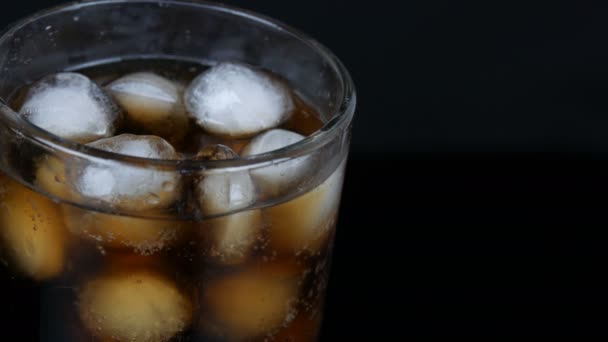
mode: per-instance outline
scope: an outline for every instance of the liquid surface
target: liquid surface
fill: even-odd
[[[201,64],[190,62],[159,59],[146,59],[142,60],[128,60],[79,68],[68,69],[68,71],[82,73],[103,87],[124,75],[139,72],[153,72],[175,82],[183,87],[187,86],[194,78],[210,67]],[[307,136],[319,130],[323,125],[316,110],[298,96],[294,94],[295,109],[290,119],[278,127]],[[200,144],[209,144],[226,142],[226,140],[206,133],[190,119],[185,139],[177,139],[171,142],[177,150],[191,156],[195,155]],[[151,134],[144,126],[127,123],[117,131],[115,135],[123,133],[142,134]],[[30,87],[26,86],[16,91],[10,103],[12,108],[17,109],[21,107]],[[230,145],[242,147],[249,141],[245,139],[233,139]],[[277,75],[272,76],[280,79]]]

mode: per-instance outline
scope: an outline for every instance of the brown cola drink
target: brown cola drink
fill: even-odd
[[[253,208],[258,197],[288,191],[289,183],[272,182],[273,170],[254,170],[235,173],[195,171],[177,178],[170,172],[147,172],[118,165],[112,170],[94,166],[66,164],[64,160],[48,155],[25,155],[18,153],[12,157],[33,160],[19,172],[30,175],[40,191],[32,190],[4,175],[0,184],[0,232],[3,259],[7,268],[3,282],[24,282],[50,296],[45,319],[61,316],[72,318],[55,324],[42,340],[65,341],[208,341],[314,341],[318,333],[338,205],[343,169],[337,170],[319,185],[288,201],[261,208]],[[323,125],[318,114],[278,76],[242,63],[221,63],[211,68],[198,64],[169,60],[131,60],[79,69],[48,76],[16,92],[12,107],[42,125],[46,124],[43,112],[59,116],[77,106],[83,116],[98,101],[109,108],[113,132],[102,138],[86,131],[72,134],[89,146],[129,156],[177,160],[185,162],[235,160],[273,144],[288,145],[319,130]],[[266,96],[254,86],[234,83],[260,80],[283,91],[289,102],[287,116],[277,127],[244,134],[209,133],[188,110],[181,99],[209,74],[235,88],[219,89],[229,94],[240,91],[239,86]],[[153,211],[174,217],[145,218],[98,211],[63,202],[72,198],[89,198],[89,203],[108,202],[115,212],[125,208],[140,217]],[[295,177],[313,160],[301,160],[277,171]],[[225,101],[225,94],[209,93],[210,101]],[[37,108],[43,100],[59,108]],[[51,124],[48,129],[64,134],[68,131]],[[216,103],[205,104],[211,111]]]

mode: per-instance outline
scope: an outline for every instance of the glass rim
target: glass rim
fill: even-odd
[[[299,141],[286,147],[265,153],[235,159],[206,161],[186,159],[178,160],[155,159],[130,156],[102,150],[59,137],[30,123],[13,110],[1,97],[0,107],[11,115],[0,115],[0,122],[14,129],[21,137],[56,152],[81,158],[96,158],[124,163],[158,167],[181,170],[227,168],[242,168],[305,156],[314,152],[328,143],[352,121],[356,104],[356,91],[351,77],[344,65],[328,48],[304,33],[280,21],[252,11],[233,6],[206,1],[194,0],[85,0],[51,7],[37,12],[9,25],[4,31],[0,31],[0,46],[10,40],[12,36],[27,25],[43,18],[64,12],[95,6],[116,4],[133,5],[145,3],[167,6],[187,6],[224,13],[242,18],[288,34],[292,38],[299,41],[314,51],[331,66],[342,86],[342,93],[338,95],[339,106],[335,112],[329,113],[331,118],[321,129]]]

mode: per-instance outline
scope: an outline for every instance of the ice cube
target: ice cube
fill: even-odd
[[[181,182],[179,173],[175,171],[153,169],[143,166],[129,166],[122,164],[101,163],[90,165],[79,171],[76,177],[76,191],[83,196],[91,199],[100,200],[121,209],[136,211],[151,209],[166,208],[177,200],[181,192]],[[154,136],[140,136],[128,134],[123,134],[110,138],[104,139],[88,144],[89,146],[124,155],[153,159],[177,159],[178,155],[171,145],[162,138]]]
[[[63,206],[66,225],[70,232],[86,238],[103,246],[116,249],[130,249],[140,255],[152,255],[173,246],[181,240],[188,230],[188,222],[168,219],[151,219],[122,216],[100,213],[68,206]]]
[[[7,257],[12,261],[21,272],[36,280],[44,280],[58,276],[64,269],[66,256],[67,234],[60,211],[56,204],[47,198],[24,187],[10,180],[0,180],[0,241],[2,242],[0,250],[7,253]]]
[[[211,170],[202,173],[195,189],[199,205],[203,214],[208,216],[225,214],[229,215],[204,221],[199,230],[207,242],[207,254],[222,263],[234,264],[244,261],[250,253],[263,226],[260,209],[230,214],[232,212],[247,208],[255,202],[257,194],[253,181],[247,171]],[[220,145],[211,145],[201,151],[198,155],[212,159],[231,159],[239,156],[227,147]]]
[[[124,76],[108,84],[106,88],[114,97],[123,108],[130,123],[138,128],[167,139],[177,141],[184,137],[188,128],[188,121],[182,99],[183,89],[180,85],[152,72],[139,72]]]
[[[208,220],[201,224],[199,230],[206,242],[205,254],[220,264],[233,265],[242,263],[246,261],[250,255],[256,243],[261,237],[263,226],[261,210],[251,210],[240,212],[229,215]]]
[[[248,137],[279,125],[289,118],[294,107],[290,92],[286,86],[265,73],[245,64],[224,62],[219,64],[204,72],[192,81],[185,93],[185,104],[189,113],[202,128],[213,134],[234,137]]]
[[[255,186],[251,177],[247,171],[232,171],[216,170],[206,172],[196,188],[198,197],[199,203],[204,214],[213,215],[228,213],[232,211],[243,209],[255,202],[256,198]]]
[[[193,306],[190,300],[174,282],[160,274],[144,269],[121,272],[108,272],[88,281],[83,287],[79,297],[79,311],[82,322],[89,332],[103,341],[162,342],[168,341],[174,336],[187,328],[191,321],[193,313]]]
[[[60,73],[44,77],[30,89],[20,110],[20,114],[33,124],[63,138],[70,139],[78,142],[85,143],[109,136],[113,134],[122,115],[118,106],[110,97],[105,94],[101,88],[85,76],[77,73]]]
[[[303,195],[284,203],[266,208],[266,216],[269,220],[270,247],[282,253],[297,253],[305,250],[314,253],[320,250],[326,241],[336,223],[344,172],[344,162],[334,173],[319,186]]]
[[[269,334],[284,324],[288,323],[292,317],[298,296],[298,283],[300,279],[299,270],[292,268],[284,269],[265,264],[260,266],[252,266],[240,272],[230,274],[212,281],[205,286],[202,297],[204,307],[208,308],[210,312],[209,317],[201,316],[201,325],[204,330],[214,330],[210,333],[221,335],[229,340],[249,340],[255,337]]]
[[[277,196],[293,186],[303,178],[309,170],[310,162],[310,158],[305,156],[283,161],[276,162],[271,165],[255,169],[250,171],[251,175],[264,193]],[[261,134],[255,138],[242,150],[242,156],[250,156],[264,153],[280,149],[298,142],[305,138],[303,136],[293,132],[281,129],[274,129]]]

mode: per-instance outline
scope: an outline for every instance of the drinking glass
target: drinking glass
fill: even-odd
[[[102,0],[72,3],[39,12],[12,25],[0,37],[0,255],[2,263],[0,274],[0,325],[3,334],[24,340],[58,341],[315,341],[318,335],[329,270],[340,197],[356,100],[352,80],[343,65],[329,50],[297,30],[275,20],[244,10],[207,2],[183,0]],[[30,124],[16,112],[17,91],[49,74],[119,61],[164,59],[212,65],[227,60],[247,63],[268,70],[286,80],[295,92],[318,112],[324,127],[302,140],[277,151],[231,160],[157,160],[114,154],[61,138]],[[78,194],[79,177],[89,169],[126,172],[153,182],[160,176],[170,180],[164,190],[118,204]],[[213,177],[236,178],[247,175],[263,186],[254,201],[245,206],[207,213],[192,205],[197,180]],[[169,196],[171,204],[151,211],[147,204],[162,202]]]

